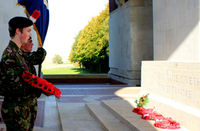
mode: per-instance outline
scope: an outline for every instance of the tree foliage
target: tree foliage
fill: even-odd
[[[63,63],[62,58],[60,55],[55,54],[55,58],[54,56],[52,60],[53,63],[62,64]]]
[[[70,62],[74,62],[72,63],[78,62],[88,69],[89,69],[94,72],[103,73],[107,73],[109,69],[108,65],[109,47],[109,34],[108,30],[109,24],[108,25],[109,19],[109,6],[107,5],[105,9],[97,17],[93,17],[84,28],[84,29],[80,31],[78,35],[75,37],[75,41],[73,44],[69,58]]]
[[[75,38],[74,37],[75,41],[72,46],[71,49],[71,51],[69,57],[70,62],[75,63],[79,60],[77,60],[76,52],[77,48],[78,40],[80,38],[81,32],[83,30],[79,31],[79,33]]]

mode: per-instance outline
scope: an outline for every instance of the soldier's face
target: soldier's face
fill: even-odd
[[[22,32],[21,33],[20,37],[22,44],[23,44],[27,43],[29,38],[32,36],[31,33],[31,26],[23,28]]]
[[[33,44],[31,39],[29,40],[28,41],[28,42],[22,45],[21,48],[24,52],[28,52],[32,51]]]

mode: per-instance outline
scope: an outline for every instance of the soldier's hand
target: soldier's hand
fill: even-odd
[[[43,91],[42,93],[47,96],[49,96],[54,95]]]

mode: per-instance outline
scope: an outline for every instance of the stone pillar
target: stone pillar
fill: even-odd
[[[120,6],[114,11],[110,13],[109,30],[109,65],[110,69],[109,73],[110,73],[112,79],[134,86],[140,85],[141,75],[141,60],[153,60],[153,35],[152,12],[152,0],[129,0],[128,2],[124,3]]]
[[[199,37],[200,33],[199,30],[200,28],[199,23],[200,19],[199,14],[200,16],[199,0],[154,0],[153,3],[153,14],[154,36],[154,60],[158,60],[179,61],[199,61],[200,59],[200,44]]]
[[[0,59],[1,57],[3,52],[7,45],[8,45],[10,38],[8,30],[8,23],[11,18],[17,16],[23,16],[27,17],[26,16],[24,12],[24,8],[21,6],[16,6],[17,0],[0,0],[0,35],[1,33],[0,38]],[[38,46],[37,37],[35,32],[32,28],[32,33],[33,41],[34,45],[33,50],[36,49],[37,49]]]

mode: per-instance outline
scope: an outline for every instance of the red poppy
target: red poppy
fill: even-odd
[[[59,98],[60,96],[61,98],[61,93],[60,89],[59,89],[55,87],[54,88],[54,93],[53,94]]]
[[[181,128],[180,123],[176,122],[177,121],[170,119],[172,118],[167,118],[165,119],[160,121],[156,121],[154,124],[154,126],[162,129],[180,129]]]
[[[165,118],[165,117],[161,115],[162,114],[155,112],[157,111],[154,111],[148,114],[144,114],[142,115],[142,119],[149,120],[156,120],[154,121],[159,120],[164,120]]]
[[[46,82],[47,88],[46,92],[52,94],[53,94],[54,90],[54,87],[52,83]]]
[[[38,81],[39,79],[35,77],[36,78],[32,79],[34,80],[29,83],[30,84],[33,86],[39,88],[37,87],[39,83]]]
[[[38,77],[37,79],[38,85],[37,83],[37,88],[42,89],[43,90],[46,85],[46,83],[42,81],[44,80]]]
[[[29,82],[32,78],[32,74],[31,74],[25,70],[23,74],[22,75],[23,80]]]

